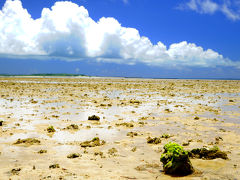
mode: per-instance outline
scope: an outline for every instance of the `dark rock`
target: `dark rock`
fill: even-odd
[[[214,147],[210,149],[204,148],[199,148],[193,149],[189,152],[189,156],[193,158],[207,159],[208,160],[219,158],[226,159],[224,160],[228,159],[226,152],[220,151],[218,147],[216,146],[214,146]]]
[[[66,157],[71,159],[76,158],[83,156],[78,153],[72,153],[74,154],[70,154]]]
[[[51,169],[60,168],[59,164],[52,164],[54,165],[50,165],[49,168]]]
[[[53,126],[51,126],[47,128],[48,133],[52,133],[56,131]]]
[[[67,129],[78,130],[79,129],[78,125],[74,124],[70,124],[72,125],[67,126]]]
[[[89,115],[88,120],[96,121],[99,121],[100,119],[100,117],[95,115],[91,116],[90,117]]]
[[[101,140],[97,137],[94,138],[90,141],[86,141],[81,143],[80,146],[83,147],[93,147],[100,146],[105,144],[105,141],[103,140]]]
[[[40,144],[40,140],[33,138],[28,138],[26,139],[19,139],[13,144],[24,144],[31,145],[36,144]]]
[[[11,171],[12,175],[19,175],[19,173],[21,170],[21,168],[16,168],[18,169],[12,169]]]
[[[161,143],[161,139],[156,137],[152,138],[150,137],[147,138],[147,143],[152,144],[160,144]]]

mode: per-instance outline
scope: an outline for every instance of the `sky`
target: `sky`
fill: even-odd
[[[89,75],[106,76],[171,78],[227,78],[240,79],[240,0],[184,0],[180,1],[174,0],[78,0],[67,1],[41,0],[36,1],[28,0],[0,0],[0,74],[62,73],[76,73]]]

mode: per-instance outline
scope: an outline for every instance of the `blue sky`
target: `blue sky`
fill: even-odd
[[[154,77],[195,78],[240,78],[240,73],[240,0],[187,0],[181,1],[169,0],[90,0],[56,1],[9,0],[0,2],[1,11],[0,16],[0,73],[83,73],[91,75]],[[198,72],[196,76],[193,72]]]

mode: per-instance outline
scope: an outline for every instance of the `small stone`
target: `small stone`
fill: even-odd
[[[60,168],[59,164],[52,164],[54,165],[50,165],[49,168],[50,169]]]
[[[76,158],[83,156],[78,153],[74,153],[70,154],[66,157],[71,159]]]
[[[12,169],[11,171],[12,175],[19,175],[19,173],[21,170],[21,168],[16,168],[18,169]]]
[[[100,117],[95,115],[91,116],[90,117],[89,115],[88,120],[93,121],[99,121],[100,119]]]
[[[147,138],[147,143],[152,144],[160,144],[161,143],[161,139],[156,137],[152,138],[150,137]]]
[[[52,133],[56,131],[53,126],[51,126],[47,128],[48,133]]]

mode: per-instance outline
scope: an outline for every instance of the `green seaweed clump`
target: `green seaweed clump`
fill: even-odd
[[[95,115],[91,116],[90,117],[89,115],[88,120],[93,121],[99,121],[100,119],[100,117]]]
[[[191,174],[195,171],[194,170],[190,161],[188,154],[188,152],[183,149],[184,148],[176,143],[174,143],[170,142],[164,146],[164,152],[161,156],[160,160],[163,164],[164,173],[174,175],[179,175],[183,176]]]
[[[66,157],[71,159],[76,158],[83,156],[78,153],[74,153],[70,154]]]
[[[56,131],[53,126],[51,126],[47,128],[48,133],[52,133]]]
[[[100,146],[105,144],[105,141],[103,140],[101,140],[97,137],[94,138],[90,141],[85,141],[81,143],[80,144],[81,147],[93,147]]]
[[[147,138],[147,143],[150,144],[160,144],[161,143],[161,139],[156,137],[152,138],[150,137]]]
[[[24,144],[31,145],[36,144],[40,144],[40,140],[38,140],[34,138],[28,138],[26,139],[19,139],[13,144],[17,144],[15,145],[20,144]]]
[[[228,159],[226,152],[220,151],[220,150],[217,146],[213,146],[215,147],[209,149],[205,148],[199,148],[193,149],[189,152],[189,156],[193,158],[197,158],[209,160],[219,158],[226,159],[224,160]]]

